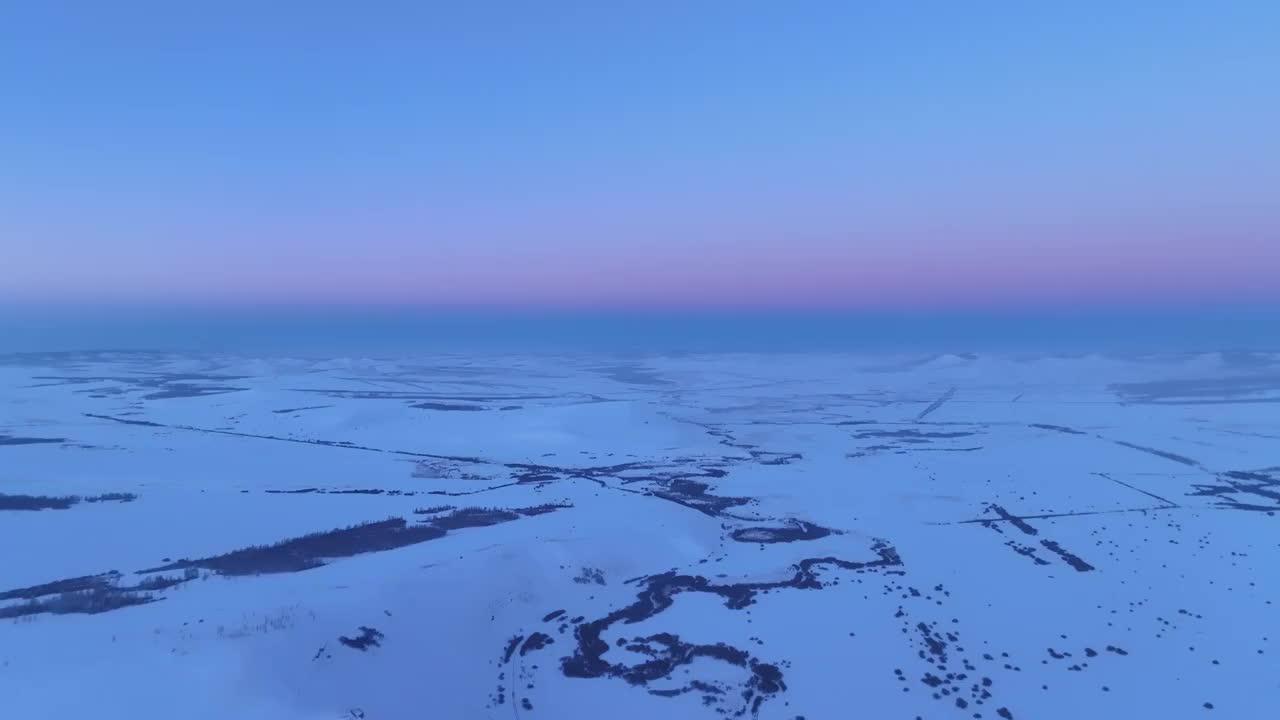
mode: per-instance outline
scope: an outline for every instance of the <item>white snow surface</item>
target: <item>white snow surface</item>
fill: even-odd
[[[0,356],[0,698],[7,718],[328,720],[660,718],[1275,718],[1280,709],[1280,355],[1020,356],[691,355],[673,356],[443,356],[336,360],[131,353],[60,353]],[[328,541],[286,541],[387,519]]]

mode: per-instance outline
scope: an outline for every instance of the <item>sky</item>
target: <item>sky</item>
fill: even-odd
[[[1204,2],[541,2],[72,2],[9,2],[0,12],[0,303],[11,306],[623,308],[671,311],[716,308],[952,309],[956,308],[1280,306],[1280,4],[1264,0]]]

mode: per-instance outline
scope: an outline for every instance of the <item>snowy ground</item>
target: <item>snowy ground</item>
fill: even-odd
[[[608,718],[1274,718],[1280,701],[1280,355],[855,357],[849,355],[622,357],[446,357],[315,360],[95,353],[0,356],[0,698],[8,718],[248,719]]]

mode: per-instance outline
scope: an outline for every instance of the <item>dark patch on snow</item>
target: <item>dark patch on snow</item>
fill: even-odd
[[[708,493],[708,484],[689,479],[678,478],[668,481],[665,485],[650,491],[651,495],[685,506],[712,517],[723,515],[728,509],[749,504],[753,500],[748,497],[719,496]]]
[[[167,589],[194,579],[194,575],[189,573],[181,577],[155,577],[131,586],[121,584],[122,575],[113,571],[97,575],[76,577],[0,592],[0,601],[26,601],[0,607],[0,619],[30,616],[40,614],[96,614],[158,601],[163,598],[155,596],[154,592]]]
[[[1063,548],[1055,541],[1045,539],[1041,541],[1041,545],[1058,555],[1074,569],[1081,572],[1090,571],[1095,569],[1094,567],[1077,556]]]
[[[379,647],[384,636],[381,632],[374,628],[366,626],[359,626],[360,634],[354,637],[340,636],[338,639],[340,643],[350,648],[364,652],[373,647]]]
[[[749,450],[748,453],[755,462],[761,465],[773,466],[788,465],[792,463],[803,459],[803,454],[792,452],[779,452],[759,450]]]
[[[0,434],[0,446],[14,446],[25,445],[48,444],[56,444],[65,442],[66,438],[23,437]]]
[[[959,431],[947,432],[943,431],[937,432],[908,429],[886,430],[863,431],[853,434],[856,439],[868,439],[889,438],[915,440],[950,439],[974,436],[974,432]]]
[[[309,406],[274,410],[270,411],[275,414],[290,414],[304,411],[320,409],[325,409],[333,407],[332,405],[320,405],[318,406]]]
[[[1041,517],[1039,516],[1016,516],[999,505],[988,503],[987,508],[998,515],[998,519],[987,519],[978,521],[986,527],[1002,533],[999,523],[1004,522],[1010,524],[1027,536],[1039,536],[1039,530],[1025,521],[1030,517]],[[1040,545],[1059,556],[1066,563],[1078,571],[1088,571],[1096,569],[1076,555],[1068,551],[1055,541],[1042,538]],[[1016,552],[1030,558],[1038,565],[1047,565],[1048,563],[1037,555],[1034,548],[1009,540],[1005,544]]]
[[[425,521],[436,527],[446,531],[470,528],[490,526],[513,521],[523,517],[530,517],[549,513],[561,509],[572,508],[567,504],[547,504],[528,508],[505,509],[497,508],[462,508],[448,514]]]
[[[988,508],[999,516],[1003,520],[1008,522],[1026,535],[1037,535],[1039,531],[1026,522],[1022,517],[1014,516],[1001,506],[994,504],[989,504]]]
[[[1190,458],[1170,452],[1165,451],[1120,440],[1112,440],[1115,444],[1143,452],[1191,467],[1202,467],[1199,462]]]
[[[957,392],[957,388],[953,387],[932,403],[917,416],[916,420],[921,421],[934,412],[941,408],[947,402],[953,398]]]
[[[19,510],[28,511],[51,510],[66,510],[82,502],[89,503],[114,502],[131,502],[137,499],[138,495],[130,493],[109,493],[96,496],[61,496],[55,497],[47,496],[13,495],[0,493],[0,510]]]
[[[1048,565],[1049,562],[1038,556],[1034,547],[1021,544],[1009,539],[1005,544],[1019,554],[1029,558],[1037,565]]]
[[[0,607],[0,619],[8,619],[43,614],[97,614],[134,606],[148,604],[161,599],[147,593],[131,592],[112,589],[91,589],[82,591],[64,593],[50,598],[31,600],[24,603]]]
[[[594,584],[604,586],[606,582],[602,571],[595,568],[588,568],[584,567],[580,571],[579,575],[573,578],[573,581],[578,584]]]
[[[211,557],[193,560],[182,560],[143,572],[154,572],[190,568],[203,568],[225,575],[232,576],[295,572],[316,568],[324,565],[326,560],[348,557],[366,553],[390,550],[444,537],[446,531],[428,524],[409,525],[403,518],[391,518],[386,520],[349,526],[345,528],[315,533],[281,541],[272,545],[254,546]]]
[[[433,402],[422,402],[410,405],[411,408],[416,409],[439,411],[483,411],[488,409],[482,406]]]
[[[35,599],[47,595],[77,592],[114,587],[121,577],[118,572],[110,572],[97,575],[75,577],[38,585],[0,592],[0,601],[19,599]]]
[[[132,502],[138,499],[138,495],[131,493],[122,493],[114,492],[112,493],[107,493],[94,496],[86,496],[82,498],[83,502],[89,503],[112,502],[118,502],[125,503]]]
[[[445,531],[496,525],[517,520],[520,516],[517,512],[498,508],[462,508],[449,514],[430,520],[430,524]]]
[[[313,494],[336,495],[374,495],[397,496],[414,496],[420,494],[419,492],[394,489],[390,490],[371,488],[347,489],[324,489],[311,487],[291,490],[279,490],[271,489],[262,491],[267,494]]]
[[[142,572],[158,572],[176,569],[201,568],[230,576],[266,574],[303,571],[323,566],[326,561],[374,552],[388,551],[444,537],[451,530],[489,526],[543,513],[547,507],[558,509],[569,506],[540,506],[535,508],[507,510],[484,508],[467,508],[411,525],[403,518],[392,518],[289,539],[270,545],[248,547],[217,556],[193,560],[182,560]]]
[[[513,655],[524,639],[524,636],[520,635],[516,635],[509,639],[503,654],[503,663],[506,663],[510,661]]]
[[[554,639],[546,634],[539,632],[534,632],[524,641],[519,650],[520,656],[524,657],[527,653],[539,650],[549,645],[554,643]]]
[[[321,395],[338,399],[383,400],[426,402],[438,401],[467,403],[542,400],[556,400],[559,396],[551,395],[527,395],[523,394],[505,395],[455,395],[402,391],[372,391],[362,390],[358,391],[294,388],[289,391]]]
[[[740,528],[733,531],[730,536],[734,541],[746,543],[780,543],[815,540],[830,536],[833,531],[827,528],[805,521],[794,521],[782,527],[760,527]]]
[[[732,432],[717,426],[703,423],[689,423],[702,427],[707,434],[715,438],[723,446],[746,451],[751,461],[761,465],[787,465],[795,461],[803,459],[803,455],[795,452],[788,452],[764,450],[760,449],[758,445],[739,441]],[[736,458],[725,458],[731,462],[737,460]]]
[[[548,503],[544,504],[515,510],[519,514],[526,517],[530,517],[547,514],[554,512],[561,509],[568,509],[574,506],[567,503]]]
[[[616,610],[601,618],[578,624],[574,631],[576,646],[571,655],[561,659],[561,672],[569,678],[615,678],[648,690],[651,682],[671,679],[674,672],[700,658],[716,660],[748,671],[740,695],[744,704],[735,714],[757,713],[762,703],[787,689],[778,665],[762,662],[747,652],[724,643],[693,643],[675,634],[662,632],[622,642],[626,650],[645,656],[644,660],[636,664],[609,661],[610,643],[603,638],[616,624],[630,625],[650,620],[671,607],[676,596],[683,593],[704,593],[720,597],[728,609],[739,610],[752,605],[759,594],[788,589],[819,590],[826,586],[821,577],[822,570],[846,570],[858,572],[901,566],[901,561],[895,549],[880,541],[873,548],[879,558],[870,561],[852,562],[830,557],[804,559],[795,565],[791,576],[783,580],[733,583],[720,583],[704,577],[670,572],[638,579],[642,586],[632,604]],[[676,694],[699,691],[706,703],[721,702],[723,693],[713,682],[683,685]],[[663,687],[658,694],[671,695]],[[510,658],[510,644],[505,657]]]
[[[142,400],[157,400],[195,398],[244,391],[249,388],[190,384],[186,383],[167,384],[161,389],[142,396]]]
[[[81,500],[77,497],[73,496],[52,497],[48,496],[12,495],[0,493],[0,510],[19,510],[28,511],[51,510],[66,510],[77,504]]]
[[[1030,424],[1029,427],[1039,429],[1074,435],[1087,435],[1087,433],[1067,427],[1063,426],[1048,424],[1037,424]]]
[[[1280,511],[1280,477],[1270,473],[1251,471],[1230,471],[1217,475],[1219,482],[1215,484],[1195,484],[1190,496],[1213,497],[1218,500],[1218,506],[1238,510],[1273,512]],[[1238,498],[1247,498],[1247,502]]]

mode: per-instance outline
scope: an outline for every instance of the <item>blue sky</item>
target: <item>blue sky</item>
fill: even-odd
[[[1270,303],[1280,299],[1274,278],[1280,270],[1280,91],[1280,6],[1272,2],[884,3],[368,3],[15,2],[0,23],[0,274],[0,301],[12,303],[253,304],[638,308],[773,307],[919,308]]]

